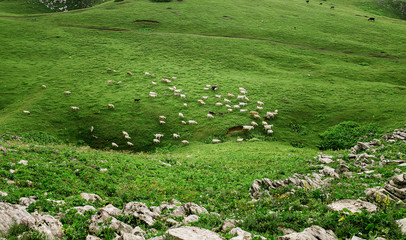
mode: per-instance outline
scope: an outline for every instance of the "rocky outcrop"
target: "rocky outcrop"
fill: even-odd
[[[390,142],[402,141],[406,142],[406,129],[395,129],[393,133],[384,135],[383,138],[385,141]]]
[[[322,154],[320,154],[317,156],[313,158],[320,162],[326,164],[328,164],[334,162],[333,158],[335,157],[331,156],[321,153]]]
[[[402,233],[405,234],[406,234],[406,218],[398,220],[396,222],[399,226],[401,230]]]
[[[199,216],[195,215],[190,215],[188,216],[183,219],[183,223],[186,224],[187,224],[198,221],[199,220]]]
[[[177,240],[223,240],[225,239],[218,234],[209,230],[196,227],[181,227],[179,228],[170,229],[166,232],[165,236],[170,239]]]
[[[38,201],[38,197],[34,196],[30,196],[29,198],[25,197],[23,197],[19,199],[20,201],[19,200],[20,205],[26,206],[30,206],[29,205],[36,202],[37,199]]]
[[[328,205],[329,208],[334,211],[342,211],[343,209],[347,209],[352,213],[359,212],[363,212],[360,210],[365,210],[369,212],[376,212],[377,210],[377,206],[371,203],[360,200],[347,199],[343,199],[332,203]]]
[[[337,238],[334,233],[330,230],[326,230],[318,226],[314,225],[310,227],[305,229],[302,232],[298,233],[293,233],[283,236],[278,237],[277,239],[280,240],[337,240]]]
[[[121,212],[120,210],[116,211],[114,206],[111,205],[110,207],[109,205],[105,207],[98,210],[97,213],[91,216],[91,222],[89,226],[89,232],[93,234],[97,234],[99,232],[100,228],[100,224],[102,224],[106,222],[106,220],[116,216],[120,214]]]
[[[63,225],[62,224],[59,220],[50,215],[41,215],[37,213],[32,214],[36,221],[35,224],[34,230],[37,230],[43,233],[47,236],[47,238],[51,240],[56,239],[60,239],[64,236],[64,232],[62,230]]]
[[[228,232],[232,235],[237,235],[237,236],[230,239],[231,240],[251,240],[252,238],[252,237],[251,233],[245,231],[238,227],[232,229]]]
[[[32,215],[27,212],[23,206],[0,202],[0,231],[1,233],[5,233],[15,224],[25,224],[32,229],[35,225],[36,220],[35,219]]]
[[[390,180],[385,184],[384,188],[379,187],[371,188],[366,189],[365,192],[369,199],[376,201],[380,199],[382,200],[388,197],[390,200],[399,201],[405,201],[406,199],[406,174],[399,174],[401,175],[396,175]]]
[[[131,202],[124,205],[123,211],[126,216],[131,215],[132,215],[136,218],[146,223],[147,225],[152,226],[154,223],[156,218],[160,217],[157,213],[150,211],[146,204],[138,202]]]
[[[358,142],[355,146],[351,148],[351,153],[354,154],[355,154],[361,151],[366,151],[376,147],[381,146],[380,140],[376,139],[373,140],[369,142]]]
[[[83,206],[79,206],[71,208],[74,209],[76,209],[77,210],[77,214],[84,215],[85,212],[88,211],[96,211],[96,210],[93,206],[87,205]]]

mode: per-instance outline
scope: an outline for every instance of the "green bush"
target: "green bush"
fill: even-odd
[[[27,133],[22,136],[26,142],[36,143],[39,144],[43,145],[48,144],[61,144],[62,142],[62,141],[55,137],[48,134],[44,132],[31,132]]]
[[[346,149],[350,148],[355,145],[359,141],[369,141],[376,137],[381,131],[379,127],[375,124],[371,124],[361,125],[355,122],[351,121],[347,121],[339,124],[335,126],[328,128],[325,132],[320,135],[321,139],[321,143],[318,147],[322,150],[331,149],[335,150],[342,149]]]

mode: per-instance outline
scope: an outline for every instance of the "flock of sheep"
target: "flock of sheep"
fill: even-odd
[[[272,120],[278,113],[278,109],[271,112],[266,112],[262,117],[260,113],[264,110],[264,102],[260,101],[256,102],[257,107],[253,110],[248,110],[248,103],[251,100],[247,97],[248,91],[243,87],[238,88],[239,94],[235,95],[229,92],[226,97],[215,93],[214,97],[218,99],[215,105],[217,108],[222,106],[227,113],[232,113],[233,111],[246,112],[255,120],[264,118],[264,120]],[[175,85],[167,88],[174,96],[178,96],[182,99],[186,99],[186,95],[182,89],[178,89]],[[192,125],[198,124],[197,121],[191,119],[186,121],[183,113],[179,112],[178,115],[181,123],[185,125],[187,124]],[[272,131],[273,124],[268,124],[268,121],[262,121],[261,123],[267,135],[273,135],[273,129]],[[250,131],[259,126],[259,124],[255,121],[250,121],[252,123],[242,126],[242,130]],[[205,91],[210,91],[217,92],[218,86],[216,85],[205,85],[203,89]],[[122,131],[123,137],[127,140],[126,144],[129,146],[134,146],[134,144],[128,140],[132,139],[126,131]],[[153,143],[157,144],[161,142],[161,138],[165,135],[158,133],[154,135]],[[162,78],[161,82],[168,85],[178,78],[173,77],[171,78]],[[197,99],[197,102],[201,105],[206,105],[205,99],[206,101],[210,96],[202,96],[201,99]],[[159,124],[166,124],[165,120],[167,117],[159,114],[158,119]],[[216,113],[209,110],[206,118],[213,119]],[[158,93],[150,91],[149,94],[150,99],[158,96]],[[172,136],[175,139],[180,139],[180,135],[177,133],[173,133]],[[78,111],[80,108],[76,106],[71,106],[71,111]],[[112,147],[118,148],[119,146],[116,142],[111,142]],[[109,104],[106,106],[110,109],[115,109],[114,104]],[[212,143],[219,143],[222,141],[218,139],[212,139]],[[189,144],[188,140],[184,139],[180,141],[184,144]],[[156,76],[145,71],[145,75],[154,77]],[[238,138],[236,142],[243,142],[244,138]],[[23,114],[30,114],[30,112],[24,109]],[[90,132],[94,132],[94,127],[90,126]],[[64,94],[69,95],[71,91],[64,91]],[[223,112],[218,112],[217,115],[224,116]],[[183,107],[189,107],[187,103],[183,103]],[[113,80],[108,80],[109,85],[115,81]],[[156,85],[159,83],[152,81],[152,85]],[[132,72],[127,72],[127,75],[132,76]],[[106,71],[116,71],[109,68]],[[46,85],[42,85],[42,88],[46,88]],[[120,80],[117,84],[122,84]],[[135,99],[135,101],[139,101],[141,99]],[[98,136],[93,135],[94,139]],[[167,92],[163,95],[169,95]]]

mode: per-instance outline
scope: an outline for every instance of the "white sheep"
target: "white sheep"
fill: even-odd
[[[182,91],[182,89],[174,89],[174,92],[179,93],[183,92]]]
[[[186,122],[182,120],[181,123],[185,125],[188,124]]]
[[[218,139],[214,139],[212,140],[213,144],[220,143],[222,141]]]
[[[208,91],[210,89],[206,87],[207,88],[205,88],[202,90]]]
[[[120,81],[116,83],[119,85],[122,84],[122,81]]]
[[[65,92],[63,93],[68,95],[72,93],[69,91],[63,91]]]
[[[186,95],[185,94],[181,94],[180,97],[184,99],[185,97],[186,99]]]
[[[108,108],[110,108],[114,109],[116,107],[112,104],[108,104]]]
[[[172,77],[172,80],[176,80],[178,78],[176,77]]]
[[[239,105],[242,106],[247,106],[247,103],[243,102],[239,102]]]
[[[181,94],[182,93],[176,92],[174,92],[174,96],[180,96]]]
[[[245,97],[245,95],[237,95],[237,100],[243,100]]]
[[[112,146],[117,148],[118,147],[119,147],[116,143],[112,142]]]
[[[214,105],[218,106],[222,106],[223,104],[219,102],[218,102]]]
[[[94,126],[91,126],[90,128],[90,132],[93,132],[94,130]]]
[[[268,113],[264,116],[269,119],[272,118],[273,119],[275,115],[273,114],[275,113],[270,112],[266,112]]]
[[[129,71],[128,70],[127,75],[132,76],[134,75]]]
[[[249,98],[245,96],[244,98],[246,101],[250,101],[250,99]]]
[[[225,107],[230,108],[232,107],[228,104],[226,104]]]
[[[157,97],[158,94],[155,92],[151,92],[150,91],[149,96],[154,98]]]
[[[249,110],[245,109],[240,109],[240,112],[247,112]]]
[[[158,119],[162,119],[160,120],[165,119],[167,118],[163,115],[162,115],[158,117],[160,118]]]
[[[172,91],[176,90],[172,87],[169,87],[167,88],[171,91]]]
[[[125,137],[125,135],[129,135],[126,131],[122,131],[122,133]]]
[[[247,95],[247,91],[246,90],[242,90],[241,92],[240,90],[240,93],[245,95],[246,93]]]
[[[230,114],[233,110],[229,108],[228,110],[227,108],[227,110]]]
[[[262,119],[260,118],[262,117],[257,114],[256,113],[253,117],[257,119]]]
[[[158,139],[153,139],[153,143],[160,143],[160,140]]]
[[[273,126],[273,124],[269,125],[264,125],[264,130],[270,130]]]
[[[178,114],[180,118],[184,118],[184,117],[183,113],[178,113]]]
[[[245,125],[244,127],[243,125],[243,130],[248,130],[249,131],[254,129],[254,126]]]
[[[179,134],[173,133],[173,138],[177,139],[181,136]]]
[[[264,125],[264,126],[269,124],[265,121],[262,121],[262,125]]]
[[[258,111],[263,110],[263,107],[257,106],[256,108]]]
[[[166,122],[161,120],[160,119],[159,124],[166,124]]]
[[[46,85],[43,85],[40,87],[45,88],[46,88]]]
[[[267,130],[267,133],[268,135],[272,135],[273,134],[273,130],[269,129],[271,130]]]
[[[209,113],[208,112],[207,117],[213,119],[215,117],[211,114]]]
[[[188,144],[190,143],[186,140],[182,140],[182,143],[184,144]]]
[[[194,120],[188,120],[188,122],[190,125],[197,124],[199,124]]]
[[[240,109],[240,107],[241,106],[237,105],[232,106],[236,109]]]
[[[224,97],[224,102],[229,103],[231,102],[229,99],[225,98]]]
[[[154,134],[155,138],[158,139],[159,139],[165,135],[161,134]]]
[[[183,107],[188,107],[188,104],[186,103],[182,104],[185,106]]]
[[[149,72],[145,72],[145,76],[146,74],[147,76],[151,74]]]
[[[203,101],[204,100],[199,99],[198,102],[203,105],[207,104]]]
[[[112,80],[110,80],[106,81],[110,84],[110,83],[114,83],[116,81]]]
[[[253,126],[259,126],[257,125],[259,124],[254,121],[252,121],[251,124]]]
[[[206,88],[210,88],[212,86],[210,85],[206,85]]]
[[[128,135],[123,136],[126,138],[124,139],[130,139],[132,138]]]
[[[228,93],[227,96],[230,97],[235,97],[235,95],[230,93]]]
[[[245,140],[243,138],[239,138],[238,137],[237,142],[243,142]]]
[[[129,142],[127,142],[127,145],[132,146],[133,146],[133,143]]]
[[[260,105],[264,105],[264,102],[258,101],[257,100],[257,104]]]
[[[202,96],[203,101],[204,100],[207,100],[208,98],[208,96]]]
[[[24,110],[23,112],[24,114],[29,115],[30,113],[30,111]]]
[[[157,85],[157,83],[153,81],[152,82],[151,81],[152,85]]]
[[[249,113],[252,115],[257,114],[259,113],[256,111],[250,111]]]
[[[71,110],[77,111],[78,109],[79,111],[79,107],[73,106],[71,106]]]
[[[223,96],[221,95],[215,95],[216,98],[221,98]]]

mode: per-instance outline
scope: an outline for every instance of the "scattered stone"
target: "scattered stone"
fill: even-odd
[[[369,142],[358,142],[355,146],[351,148],[351,152],[352,154],[356,154],[357,152],[370,150],[371,148],[376,147],[381,145],[379,140],[377,139],[375,139]]]
[[[406,142],[406,129],[395,129],[393,133],[391,134],[387,134],[382,137],[382,139],[388,142],[391,142],[402,141]]]
[[[223,240],[225,239],[218,234],[209,230],[196,227],[190,227],[186,226],[184,227],[170,229],[166,232],[165,236],[170,239],[177,240]]]
[[[93,206],[87,205],[83,206],[79,206],[75,207],[72,208],[77,210],[77,214],[84,215],[85,212],[88,211],[96,211],[96,210]]]
[[[122,235],[125,233],[129,233],[132,234],[133,228],[129,225],[120,221],[113,217],[110,223],[110,224],[109,228],[115,230],[116,233]]]
[[[24,206],[28,206],[33,203],[35,203],[38,198],[35,196],[30,196],[29,198],[25,197],[20,198],[19,200],[19,204]]]
[[[86,193],[81,193],[80,196],[81,197],[86,200],[89,201],[102,201],[101,197],[100,196],[96,194]]]
[[[174,205],[181,205],[182,203],[176,199],[172,199],[170,203]]]
[[[11,169],[8,171],[11,173],[15,173],[15,170]]]
[[[320,153],[322,154],[319,154],[319,155],[315,157],[315,159],[325,164],[328,164],[334,162],[333,157],[334,156],[330,156],[325,154]]]
[[[305,229],[302,232],[298,233],[293,233],[283,236],[278,237],[277,239],[280,240],[337,240],[337,238],[334,233],[330,230],[326,230],[318,226],[314,225],[310,227]]]
[[[352,213],[358,212],[362,212],[361,209],[363,209],[369,212],[376,212],[377,210],[377,206],[371,203],[360,200],[347,199],[343,199],[332,203],[328,205],[329,208],[334,211],[342,211],[343,209],[347,209]]]
[[[145,240],[145,238],[141,236],[136,236],[130,233],[123,233],[122,236],[118,237],[118,240]]]
[[[140,236],[144,237],[146,233],[146,232],[139,227],[137,227],[139,226],[135,227],[131,233],[134,235],[139,236]],[[152,230],[151,228],[150,230]]]
[[[201,207],[194,203],[190,202],[182,205],[177,208],[172,212],[171,216],[176,217],[187,216],[193,214],[199,214],[197,215],[204,214],[208,214],[208,211],[203,207]]]
[[[292,234],[290,233],[295,233],[297,232],[292,229],[283,227],[278,227],[277,229],[283,233],[285,235]]]
[[[337,178],[339,178],[339,176],[336,172],[335,169],[328,166],[324,166],[324,168],[318,172],[320,172],[320,173],[325,175]]]
[[[120,214],[121,212],[120,210],[116,211],[114,206],[111,205],[110,207],[109,205],[105,207],[98,210],[97,213],[91,216],[91,222],[89,226],[89,232],[93,234],[97,234],[99,232],[100,228],[100,224],[102,224],[106,222],[106,220],[111,218]]]
[[[121,210],[115,207],[111,204],[108,204],[108,205],[98,210],[100,211],[104,211],[108,214],[112,216],[117,216],[121,214],[122,212]]]
[[[0,191],[0,196],[5,197],[9,195],[5,192],[1,191]]]
[[[105,168],[102,168],[101,167],[100,172],[105,172],[109,169]]]
[[[237,235],[237,237],[234,237],[230,239],[231,240],[231,239],[236,240],[251,240],[252,238],[252,237],[251,233],[245,231],[238,227],[232,229],[228,232],[233,235]]]
[[[200,217],[196,215],[191,215],[189,216],[184,218],[183,221],[184,224],[189,224],[189,223],[198,221]]]
[[[165,240],[164,236],[159,236],[155,237],[148,239],[149,240]]]
[[[62,205],[66,203],[64,200],[58,200],[46,199],[46,200],[57,204],[58,205]]]
[[[240,220],[229,219],[225,219],[224,224],[223,222],[222,230],[223,232],[227,232],[232,229],[236,227],[239,224],[243,222]]]
[[[176,226],[180,225],[179,222],[178,222],[175,220],[171,218],[167,218],[169,219],[166,219],[166,222],[172,226]]]
[[[131,215],[132,215],[136,218],[139,219],[147,224],[147,225],[151,226],[155,223],[155,219],[159,217],[159,214],[156,213],[149,210],[147,206],[143,203],[137,202],[131,202],[124,205],[123,211],[126,216]]]
[[[365,239],[355,236],[354,236],[349,240],[365,240]]]

